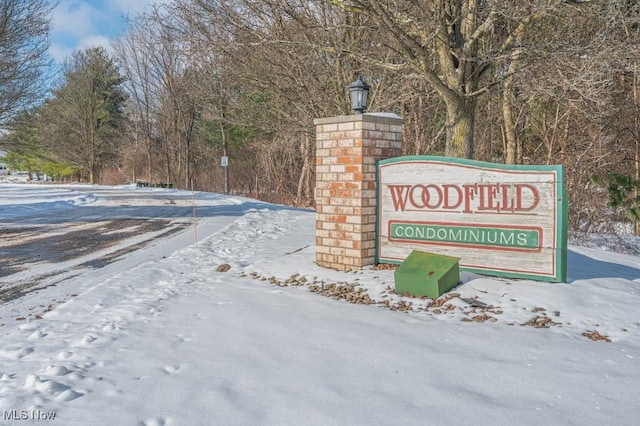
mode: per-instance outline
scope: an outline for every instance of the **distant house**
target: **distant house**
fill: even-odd
[[[0,176],[9,174],[8,173],[8,169],[6,164],[4,161],[5,158],[7,154],[6,151],[0,150]]]

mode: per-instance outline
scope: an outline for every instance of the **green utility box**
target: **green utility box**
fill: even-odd
[[[446,292],[455,287],[459,282],[459,258],[414,250],[395,271],[395,285],[396,293],[401,295],[408,293],[414,296],[426,296],[432,299],[436,299]]]

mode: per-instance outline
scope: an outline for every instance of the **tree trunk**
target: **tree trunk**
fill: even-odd
[[[309,145],[310,139],[308,135],[305,135],[300,146],[303,163],[298,181],[296,197],[296,205],[307,205],[310,193],[309,178],[311,165],[310,164],[310,152]]]
[[[99,183],[100,176],[99,165],[94,160],[91,165],[90,170],[89,183],[91,184],[95,184]]]
[[[137,167],[137,162],[139,147],[139,138],[136,130],[134,144],[134,151],[132,169],[132,182],[135,182],[134,183],[138,180]]]
[[[445,152],[445,156],[451,157],[473,159],[473,137],[475,113],[475,106],[473,102],[463,102],[454,103],[447,103],[447,120],[446,124],[447,132],[447,138]]]
[[[640,115],[636,113],[634,118],[635,130],[634,134],[635,138],[635,180],[640,182],[640,145]],[[638,68],[637,63],[635,63],[633,73],[633,100],[636,111],[640,105],[640,100],[638,94],[638,88],[640,85],[640,79],[638,73]],[[634,235],[639,236],[640,234],[640,222],[636,222],[634,225]],[[634,198],[638,201],[639,193],[637,185],[634,191]]]
[[[147,166],[147,179],[149,182],[153,181],[153,166],[152,168],[153,161],[152,152],[153,154],[152,144],[150,136],[146,136],[146,144]]]
[[[517,148],[516,125],[513,118],[512,107],[512,103],[514,98],[509,80],[505,84],[504,90],[502,96],[502,110],[504,125],[506,145],[505,160],[505,164],[513,165],[517,163]]]

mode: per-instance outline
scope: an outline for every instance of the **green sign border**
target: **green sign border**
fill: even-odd
[[[556,229],[555,254],[556,272],[555,276],[540,275],[524,273],[514,273],[506,271],[460,267],[465,271],[486,275],[514,278],[530,279],[548,282],[566,282],[567,276],[568,214],[568,196],[565,188],[564,169],[563,165],[510,165],[457,158],[434,156],[406,156],[376,161],[376,236],[375,240],[376,256],[376,263],[401,264],[402,261],[381,258],[379,245],[380,237],[380,224],[381,208],[380,195],[381,191],[380,184],[380,166],[388,164],[419,161],[432,162],[440,162],[465,165],[479,168],[510,171],[549,171],[556,172],[557,177],[556,186],[556,193],[558,197],[556,201]]]

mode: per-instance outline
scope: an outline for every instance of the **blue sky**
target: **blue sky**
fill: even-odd
[[[76,50],[100,45],[110,50],[110,42],[126,29],[125,15],[134,16],[148,8],[153,2],[157,4],[158,0],[60,0],[58,5],[55,9],[53,17],[52,39],[50,54],[56,62],[61,63]]]

